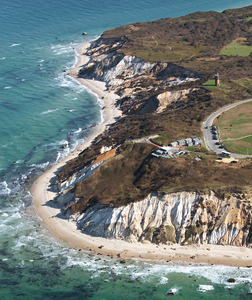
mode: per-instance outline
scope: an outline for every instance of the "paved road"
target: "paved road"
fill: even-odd
[[[224,107],[215,112],[209,116],[202,126],[204,137],[205,144],[207,149],[213,151],[218,154],[222,154],[222,151],[227,151],[224,149],[220,149],[218,145],[215,143],[220,143],[217,133],[217,139],[213,139],[213,134],[211,128],[212,125],[217,116],[218,116],[225,111],[226,111],[239,105],[245,103],[252,101],[252,99],[248,99],[243,101],[237,102]],[[252,157],[252,155],[243,155],[231,153],[231,157],[234,158],[241,158]]]

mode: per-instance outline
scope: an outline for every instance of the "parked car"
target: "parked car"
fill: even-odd
[[[232,155],[230,153],[226,151],[222,151],[222,153],[221,154],[225,156],[230,157]]]

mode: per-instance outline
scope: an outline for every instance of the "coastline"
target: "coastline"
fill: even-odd
[[[77,230],[75,222],[56,217],[60,209],[45,205],[57,195],[54,191],[50,190],[50,183],[56,175],[58,171],[66,162],[75,157],[86,148],[90,146],[95,137],[103,132],[108,124],[115,122],[116,118],[120,116],[121,112],[115,108],[114,104],[118,96],[112,92],[105,91],[105,83],[94,80],[89,80],[77,77],[79,69],[88,62],[88,57],[82,54],[90,43],[86,43],[77,48],[79,55],[77,65],[70,71],[69,75],[95,93],[103,100],[105,105],[103,111],[105,116],[105,120],[94,128],[93,132],[85,141],[85,142],[63,159],[44,172],[34,183],[31,190],[32,193],[35,212],[42,221],[45,226],[54,236],[67,243],[68,246],[78,249],[89,250],[98,254],[104,255],[117,256],[120,254],[120,258],[129,259],[149,260],[162,262],[173,261],[177,261],[193,263],[202,263],[242,267],[251,266],[252,256],[252,249],[243,247],[212,245],[208,244],[204,245],[199,245],[183,246],[176,244],[169,246],[165,245],[147,244],[137,243],[133,244],[120,240],[115,240],[89,236],[84,234]]]

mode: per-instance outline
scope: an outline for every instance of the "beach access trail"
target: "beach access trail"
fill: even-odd
[[[35,212],[49,231],[66,246],[89,251],[99,254],[113,257],[142,260],[148,260],[166,263],[170,261],[174,261],[196,263],[203,263],[225,265],[241,267],[252,266],[252,249],[241,247],[213,245],[206,244],[200,245],[182,246],[178,244],[170,245],[163,245],[135,243],[129,243],[122,240],[108,239],[98,237],[94,237],[84,234],[78,229],[74,221],[63,219],[57,216],[60,212],[60,208],[57,208],[52,205],[48,205],[58,194],[51,188],[51,184],[55,181],[56,174],[65,163],[75,157],[86,148],[90,146],[95,137],[103,132],[108,124],[114,123],[121,113],[114,105],[118,96],[111,92],[106,91],[105,83],[93,80],[89,80],[78,78],[79,69],[88,62],[89,57],[83,54],[90,44],[84,44],[78,48],[79,58],[78,62],[74,69],[69,74],[97,94],[104,102],[105,106],[103,110],[105,115],[105,119],[103,123],[94,127],[91,135],[86,139],[84,143],[62,160],[54,165],[43,173],[34,183],[31,190],[33,198]]]

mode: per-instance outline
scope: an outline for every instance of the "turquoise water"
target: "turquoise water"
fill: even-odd
[[[40,224],[32,209],[31,198],[28,188],[29,180],[41,173],[45,168],[63,157],[84,140],[89,133],[91,126],[101,121],[101,101],[94,95],[71,79],[65,76],[63,71],[74,65],[76,54],[74,50],[79,44],[99,36],[106,29],[136,21],[144,21],[167,17],[175,17],[199,10],[220,10],[248,5],[250,1],[172,1],[168,0],[164,1],[81,1],[1,0],[0,21],[0,299],[119,299],[165,299],[168,291],[173,288],[176,293],[173,299],[246,299],[248,291],[252,289],[252,270],[219,266],[163,265],[148,264],[137,261],[130,261],[125,265],[120,265],[117,261],[104,258],[99,259],[91,254],[67,248],[57,242]],[[227,280],[230,276],[237,279],[236,285],[227,285]],[[82,31],[88,32],[88,36],[81,36]]]

